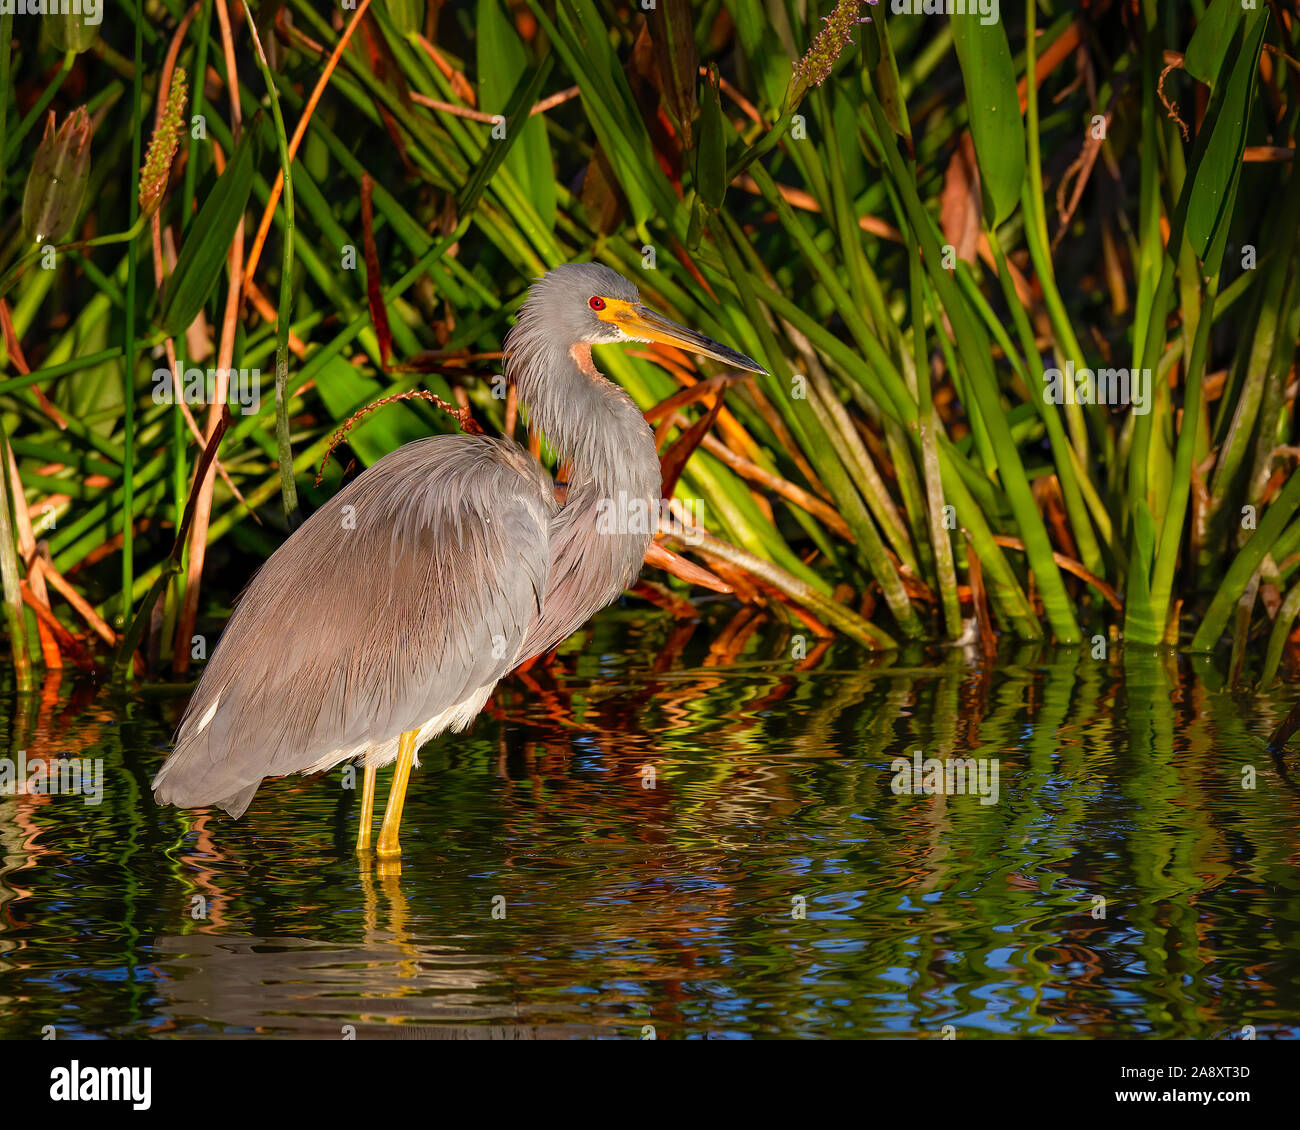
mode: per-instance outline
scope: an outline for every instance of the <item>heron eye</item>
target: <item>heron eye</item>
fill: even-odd
[[[604,309],[606,304],[604,299],[597,296],[595,296],[589,299],[589,305],[592,310],[597,311]]]

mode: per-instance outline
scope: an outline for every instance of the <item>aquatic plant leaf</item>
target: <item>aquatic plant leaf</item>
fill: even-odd
[[[985,24],[968,16],[954,16],[951,21],[954,41],[967,95],[971,131],[977,155],[985,201],[985,210],[991,225],[996,226],[1013,211],[1020,196],[1025,173],[1025,135],[1013,63],[1004,29],[1000,23]]]
[[[232,242],[245,211],[255,175],[261,119],[260,114],[247,127],[225,169],[213,186],[197,215],[181,250],[176,265],[164,288],[157,322],[173,338],[182,335],[195,319],[219,281]]]

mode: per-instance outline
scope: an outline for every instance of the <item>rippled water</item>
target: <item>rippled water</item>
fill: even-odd
[[[721,620],[694,628],[616,610],[566,647],[555,665],[506,682],[469,735],[446,736],[425,749],[407,801],[402,875],[379,877],[352,854],[359,795],[339,774],[267,783],[243,821],[154,807],[148,788],[185,699],[151,690],[120,699],[66,682],[23,704],[4,680],[3,754],[103,759],[103,803],[62,795],[0,796],[0,1036],[211,1036],[283,1035],[462,1038],[689,1037],[941,1035],[948,1024],[964,1035],[1226,1037],[1252,1026],[1261,1038],[1300,1035],[1300,805],[1262,745],[1300,693],[1293,684],[1263,698],[1227,692],[1211,663],[1128,651],[1097,662],[1081,652],[1007,648],[992,666],[956,650],[872,657],[841,645],[795,660],[789,637]],[[971,795],[896,795],[893,758],[923,756],[997,759],[997,803]]]

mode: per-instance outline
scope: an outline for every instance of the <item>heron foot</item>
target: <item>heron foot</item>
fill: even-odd
[[[373,820],[373,810],[377,772],[377,767],[367,760],[365,767],[364,776],[361,815],[355,851],[359,854],[364,854],[370,851]]]
[[[409,783],[410,772],[414,761],[418,731],[412,730],[401,734],[398,756],[384,816],[376,846],[376,855],[382,860],[390,860],[400,856],[399,832],[406,791]]]

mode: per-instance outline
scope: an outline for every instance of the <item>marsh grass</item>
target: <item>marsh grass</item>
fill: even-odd
[[[355,9],[161,0],[148,10],[117,0],[93,36],[71,36],[52,21],[0,16],[0,284],[4,305],[0,421],[12,459],[0,551],[14,656],[52,665],[74,644],[142,650],[143,669],[187,669],[202,585],[231,594],[203,565],[218,542],[263,556],[357,464],[454,421],[408,390],[422,388],[471,412],[488,430],[522,433],[513,396],[499,397],[499,343],[531,279],[561,261],[594,257],[629,275],[663,311],[759,358],[772,375],[722,386],[680,354],[607,350],[600,363],[648,410],[672,398],[654,425],[683,499],[703,499],[710,542],[691,551],[736,594],[812,633],[845,632],[871,648],[995,631],[1103,648],[1115,640],[1211,651],[1231,637],[1234,674],[1273,679],[1286,661],[1300,598],[1300,488],[1293,434],[1300,285],[1294,251],[1300,204],[1293,154],[1300,85],[1300,34],[1293,5],[1097,0],[1084,18],[1067,2],[1002,4],[1001,20],[894,15],[887,4],[661,0],[652,11],[590,0],[439,5],[361,0]],[[73,231],[55,248],[36,246],[20,217],[45,119],[84,107],[93,124],[88,188]],[[194,476],[222,410],[158,397],[156,371],[187,366],[266,373],[253,410],[236,413],[206,476]],[[1081,403],[1056,376],[1121,370],[1148,376],[1122,403]],[[143,150],[187,75],[194,76],[180,145],[165,170]],[[347,457],[312,478],[337,431],[373,401],[393,398],[347,431]],[[136,198],[143,160],[148,208]]]

